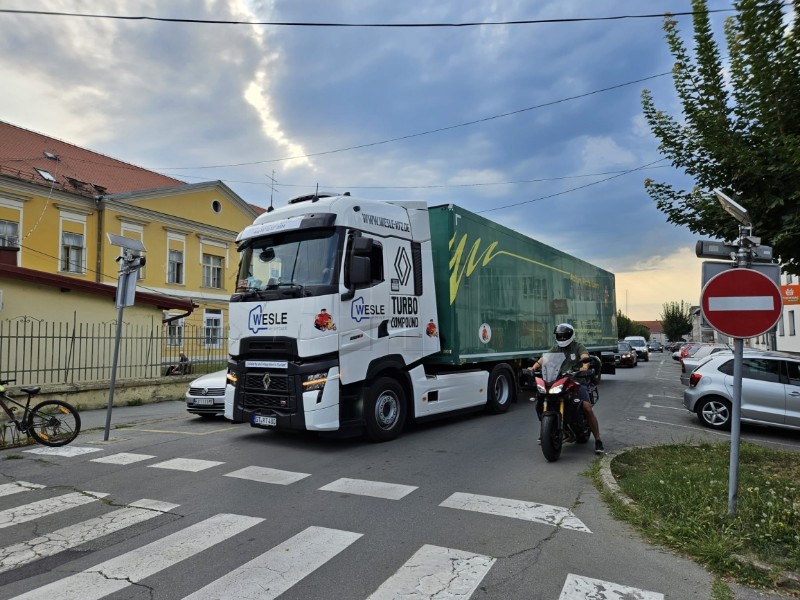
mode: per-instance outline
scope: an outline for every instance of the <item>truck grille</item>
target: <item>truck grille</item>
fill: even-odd
[[[267,408],[295,410],[297,401],[294,392],[294,377],[277,373],[269,373],[268,385],[265,386],[265,373],[251,372],[245,375],[245,381],[243,399],[244,408],[248,410]]]

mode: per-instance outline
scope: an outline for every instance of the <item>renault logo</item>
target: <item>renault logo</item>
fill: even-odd
[[[269,373],[265,373],[263,377],[263,386],[265,390],[269,388],[270,382],[270,377]]]

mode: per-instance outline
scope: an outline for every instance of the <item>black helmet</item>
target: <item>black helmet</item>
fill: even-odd
[[[563,348],[569,346],[574,339],[575,335],[574,327],[566,323],[563,323],[556,326],[554,330],[554,334],[558,345]]]

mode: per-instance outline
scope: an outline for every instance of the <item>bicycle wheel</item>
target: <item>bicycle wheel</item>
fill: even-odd
[[[35,406],[30,413],[27,432],[39,443],[48,446],[62,446],[68,444],[76,438],[80,430],[81,421],[77,410],[67,403],[59,400],[47,400]]]

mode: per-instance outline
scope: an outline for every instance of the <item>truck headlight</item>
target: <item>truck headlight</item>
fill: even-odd
[[[327,382],[327,373],[318,373],[314,374],[305,375],[305,379],[302,384],[304,391],[309,391],[322,390]]]

